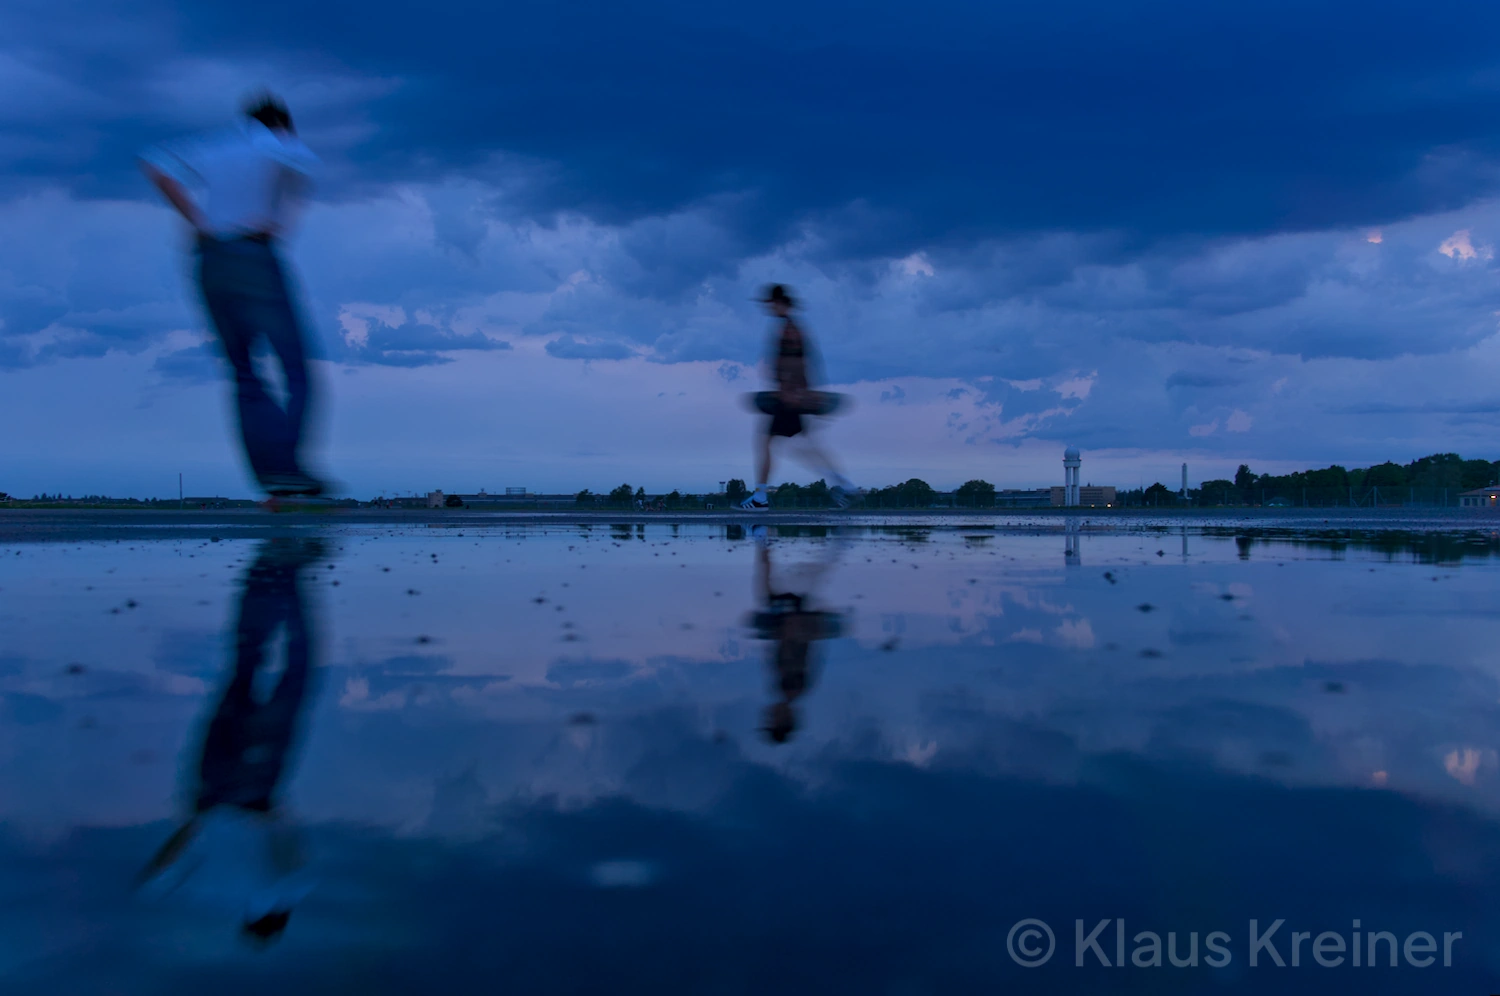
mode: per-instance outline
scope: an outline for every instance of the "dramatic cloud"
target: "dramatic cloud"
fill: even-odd
[[[344,357],[351,362],[369,362],[400,366],[413,366],[452,362],[452,351],[510,349],[511,343],[476,332],[463,333],[436,326],[437,319],[426,313],[419,313],[409,320],[400,307],[372,307],[353,304],[342,307],[339,316],[339,324],[343,331]]]
[[[242,91],[269,82],[289,97],[301,131],[327,164],[319,195],[292,250],[319,356],[345,371],[400,368],[388,391],[426,406],[424,368],[452,368],[443,388],[505,368],[565,386],[570,365],[645,364],[657,369],[645,397],[673,395],[671,366],[717,369],[719,390],[752,390],[766,327],[751,299],[765,282],[788,282],[800,296],[829,381],[871,387],[860,432],[873,432],[873,410],[951,405],[924,429],[974,450],[976,466],[1033,443],[1051,452],[1065,441],[1135,461],[1361,462],[1455,448],[1493,457],[1497,363],[1496,57],[1485,43],[1500,9],[1360,9],[1354,38],[1348,4],[1217,6],[1162,0],[1128,10],[1100,3],[1025,13],[976,3],[934,13],[885,2],[859,8],[775,4],[744,16],[668,2],[580,13],[546,4],[441,7],[261,4],[252,17],[219,3],[180,8],[20,0],[0,12],[0,81],[11,94],[0,121],[0,372],[19,399],[21,382],[53,383],[48,367],[97,361],[88,377],[145,370],[140,406],[219,376],[178,232],[136,173],[132,157],[144,144],[224,121]],[[636,420],[634,461],[649,463],[659,411],[647,404],[609,415]],[[604,417],[586,391],[573,404],[583,425]],[[909,441],[915,453],[943,451],[933,435]],[[78,378],[75,404],[98,405]]]
[[[756,191],[735,228],[767,238],[807,212],[839,211],[845,246],[918,245],[940,235],[986,236],[998,229],[1123,229],[1139,232],[1260,232],[1364,223],[1451,208],[1493,189],[1493,51],[1484,41],[1500,24],[1500,12],[1479,3],[1450,8],[1361,8],[1356,37],[1346,2],[1209,5],[1160,0],[1125,8],[1095,0],[1041,13],[969,1],[933,13],[887,0],[858,7],[774,2],[751,13],[664,0],[628,8],[596,5],[584,13],[535,0],[506,6],[265,2],[251,12],[229,5],[133,5],[128,19],[100,3],[23,3],[7,13],[8,78],[21,94],[14,163],[39,175],[107,185],[121,166],[100,158],[157,126],[203,122],[224,107],[223,94],[268,77],[284,79],[312,125],[332,131],[363,179],[408,180],[499,169],[498,157],[535,163],[524,197],[535,211],[575,210],[612,223],[661,215],[716,194]]]
[[[566,334],[547,343],[546,351],[549,355],[564,359],[593,359],[614,360],[623,359],[633,355],[633,350],[622,343],[597,341],[585,342]]]

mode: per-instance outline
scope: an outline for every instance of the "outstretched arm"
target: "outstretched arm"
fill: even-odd
[[[195,230],[201,232],[206,230],[206,221],[201,210],[183,185],[177,180],[150,163],[143,161],[140,166],[147,177],[166,199]]]

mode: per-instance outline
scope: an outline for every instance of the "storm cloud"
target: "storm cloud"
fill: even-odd
[[[974,3],[924,10],[896,4],[773,4],[742,13],[660,1],[637,6],[342,4],[179,5],[20,1],[0,12],[0,81],[11,95],[0,121],[0,375],[17,383],[52,365],[96,361],[77,389],[127,357],[145,357],[150,395],[215,376],[183,242],[133,166],[141,146],[225,121],[246,89],[268,83],[283,93],[327,170],[293,255],[321,357],[340,367],[450,368],[495,377],[488,355],[534,349],[541,363],[757,364],[764,356],[764,321],[750,299],[765,282],[787,282],[800,294],[832,382],[931,399],[934,429],[988,455],[1032,441],[1214,460],[1374,461],[1466,447],[1479,457],[1500,422],[1488,384],[1496,375],[1497,120],[1500,61],[1486,42],[1500,23],[1493,5],[1193,4],[1171,0],[1123,7],[1092,1],[1021,10]],[[585,425],[598,421],[585,396],[567,405]],[[649,438],[650,408],[629,411]]]

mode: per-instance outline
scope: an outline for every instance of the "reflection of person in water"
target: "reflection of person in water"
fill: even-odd
[[[308,891],[299,873],[304,863],[297,831],[284,812],[277,794],[288,766],[310,680],[312,643],[298,573],[325,554],[318,540],[268,540],[247,573],[240,601],[234,669],[206,729],[191,790],[191,813],[144,869],[142,881],[158,878],[181,859],[214,812],[237,812],[249,817],[266,842],[265,856],[240,854],[237,858],[247,864],[263,861],[257,890],[244,914],[243,930],[248,939],[265,942],[276,939],[286,927],[294,905]],[[256,686],[268,684],[267,646],[283,627],[286,638],[285,665],[272,687],[263,691]]]
[[[813,643],[839,636],[843,625],[839,613],[810,609],[812,594],[836,561],[841,547],[830,542],[831,553],[810,568],[796,585],[775,584],[766,527],[758,526],[754,531],[757,544],[757,594],[765,608],[752,616],[751,623],[760,639],[773,641],[768,660],[775,675],[778,700],[767,709],[763,730],[773,743],[785,743],[796,730],[798,721],[795,705],[813,683],[816,664]],[[800,593],[788,589],[793,587],[801,589]]]

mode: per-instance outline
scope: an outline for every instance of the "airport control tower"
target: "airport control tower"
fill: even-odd
[[[1065,451],[1063,462],[1065,471],[1065,485],[1064,506],[1069,507],[1076,507],[1080,504],[1079,493],[1079,472],[1081,464],[1081,453],[1076,447],[1070,446]]]

